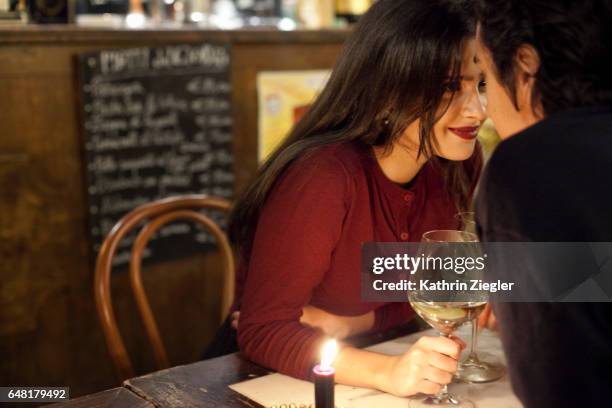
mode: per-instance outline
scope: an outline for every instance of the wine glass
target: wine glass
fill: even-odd
[[[477,341],[479,332],[478,327],[478,319],[479,315],[475,315],[471,323],[472,329],[472,334],[469,354],[467,358],[459,364],[455,377],[458,381],[473,383],[482,383],[494,381],[499,379],[505,374],[505,367],[491,355],[485,353],[477,354]],[[455,220],[457,221],[459,229],[467,232],[476,233],[475,212],[461,212],[455,215]]]
[[[408,298],[411,305],[418,315],[439,332],[441,336],[448,337],[461,325],[472,320],[481,313],[486,304],[488,297],[485,292],[480,292],[467,294],[471,279],[481,279],[482,271],[475,268],[471,269],[464,269],[460,274],[458,266],[449,269],[435,259],[455,259],[471,257],[475,259],[481,254],[478,238],[475,234],[457,230],[433,230],[425,233],[422,238],[418,254],[423,260],[411,276],[411,281],[415,283],[413,290],[408,291]],[[425,407],[433,405],[440,406],[451,406],[459,408],[476,407],[471,401],[458,398],[448,393],[448,388],[445,384],[437,395],[428,396],[421,400],[411,399],[410,406],[414,408]],[[421,281],[431,284],[448,283],[454,282],[466,286],[440,291],[434,291],[421,287]]]
[[[454,217],[456,221],[458,230],[469,232],[477,235],[476,221],[475,218],[475,212],[469,211],[471,212],[461,212],[457,213]]]

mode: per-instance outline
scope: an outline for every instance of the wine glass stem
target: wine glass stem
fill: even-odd
[[[439,401],[441,401],[445,400],[448,396],[448,386],[446,383],[440,390],[436,396],[435,398]]]
[[[477,341],[479,332],[478,329],[478,319],[477,317],[471,320],[472,327],[472,332],[470,350],[468,357],[466,361],[467,362],[476,362],[478,361],[477,352]]]
[[[442,387],[434,398],[439,401],[443,401],[449,397],[448,388],[447,384],[446,384],[442,386]],[[448,338],[450,337],[450,333],[446,333],[440,332],[440,336]]]

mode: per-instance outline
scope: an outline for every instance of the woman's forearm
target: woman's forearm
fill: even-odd
[[[312,327],[321,329],[326,335],[340,339],[360,334],[369,331],[374,326],[375,318],[375,313],[372,311],[362,315],[356,316],[342,316],[333,314],[313,306],[308,305],[304,307],[300,322],[305,325]]]
[[[334,366],[336,370],[336,381],[341,384],[353,386],[369,388],[387,391],[384,386],[386,375],[389,372],[393,357],[382,354],[375,353],[350,347],[345,347],[340,352],[334,362]]]

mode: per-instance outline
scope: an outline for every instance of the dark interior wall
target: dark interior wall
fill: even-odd
[[[246,184],[257,167],[257,114],[256,73],[262,70],[324,69],[332,66],[346,37],[345,31],[283,33],[277,32],[130,31],[92,30],[52,27],[36,28],[0,29],[0,385],[45,385],[70,386],[73,397],[118,385],[95,311],[93,292],[93,255],[88,240],[82,137],[79,132],[75,56],[81,52],[110,48],[200,42],[209,40],[228,41],[232,44],[232,63],[235,173],[237,191]],[[221,278],[218,257],[213,253],[202,254],[145,268],[144,280],[172,365],[196,361],[219,323]],[[120,328],[138,374],[156,370],[131,294],[126,273],[115,273],[112,279],[112,297]]]

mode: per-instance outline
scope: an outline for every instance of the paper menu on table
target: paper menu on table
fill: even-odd
[[[309,382],[300,380],[280,374],[271,374],[265,376],[231,385],[231,389],[266,407],[293,403],[299,406],[304,403],[307,407],[314,403],[314,385]],[[521,408],[521,404],[513,393],[507,375],[500,380],[486,384],[452,384],[448,387],[453,394],[473,401],[478,408]],[[406,408],[409,404],[409,400],[369,389],[339,385],[335,385],[336,406],[346,408]],[[427,331],[404,337],[370,347],[369,350],[391,355],[400,354],[408,349],[413,342],[423,335],[437,335],[432,331]],[[500,341],[495,335],[489,332],[483,332],[479,338],[479,350],[492,354],[503,360]],[[469,339],[466,328],[456,333],[465,339]]]
[[[230,388],[267,407],[275,405],[278,406],[284,404],[288,405],[292,403],[298,406],[304,404],[308,406],[314,403],[314,385],[309,382],[300,380],[280,374],[272,374],[265,376],[239,383],[230,386]],[[357,406],[352,401],[374,394],[380,394],[379,392],[367,389],[340,385],[335,385],[336,406],[345,408]]]

